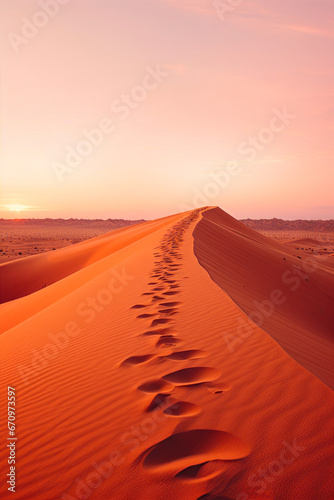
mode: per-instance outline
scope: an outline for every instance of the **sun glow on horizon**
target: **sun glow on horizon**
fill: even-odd
[[[1,217],[11,217],[9,218],[17,217],[13,214],[18,213],[24,213],[24,217],[29,217],[33,216],[35,212],[39,212],[47,210],[47,208],[43,208],[39,206],[20,203],[4,203],[0,205],[0,211]],[[9,215],[11,212],[13,215]]]
[[[17,212],[26,211],[28,207],[24,206],[26,205],[18,204],[8,204],[10,205],[5,205],[5,210],[13,212]]]

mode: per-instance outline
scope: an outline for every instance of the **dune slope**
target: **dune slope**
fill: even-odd
[[[144,237],[154,231],[157,225],[164,224],[164,218],[157,221],[151,221],[135,225],[134,229],[126,227],[90,239],[77,244],[54,251],[28,257],[0,265],[0,303],[4,303],[27,295],[46,287],[90,265]]]
[[[334,269],[330,262],[332,256],[307,256],[267,238],[240,223],[218,208],[205,212],[194,233],[194,248],[199,261],[208,272],[213,280],[226,291],[233,300],[249,317],[251,321],[241,322],[237,332],[226,339],[233,351],[244,338],[251,335],[254,322],[268,333],[299,363],[305,367],[332,388],[334,387]]]
[[[3,305],[3,309],[15,315],[15,302],[24,313],[14,326],[3,332],[0,338],[1,366],[1,400],[5,401],[8,383],[15,388],[17,395],[17,499],[38,499],[148,500],[250,499],[331,499],[333,486],[332,456],[334,431],[331,425],[334,403],[333,393],[326,385],[295,361],[260,327],[254,326],[251,334],[231,353],[224,335],[237,331],[240,320],[247,321],[248,317],[209,275],[205,267],[212,264],[217,243],[213,234],[210,254],[198,262],[193,248],[202,243],[203,223],[216,211],[203,209],[176,215],[155,222],[154,228],[143,235],[136,225],[126,229],[129,244],[101,250],[104,257],[78,270],[41,290]],[[246,228],[243,238],[233,249],[242,256],[247,242],[256,236]],[[6,476],[8,453],[3,445],[0,449],[1,477]],[[3,481],[0,486],[0,498],[13,498]],[[1,412],[1,436],[8,435],[7,420]],[[28,311],[35,301],[43,304],[39,307]],[[69,253],[72,258],[76,250],[74,245]],[[212,236],[204,230],[204,240]]]

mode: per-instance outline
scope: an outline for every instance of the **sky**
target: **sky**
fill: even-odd
[[[203,206],[219,206],[236,218],[334,219],[334,125],[334,5],[332,0],[17,0],[0,0],[1,36],[1,163],[0,218],[110,218],[151,219]]]

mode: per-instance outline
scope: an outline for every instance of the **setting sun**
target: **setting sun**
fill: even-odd
[[[12,204],[10,205],[6,205],[6,210],[11,211],[20,212],[27,209],[25,205],[17,204]]]

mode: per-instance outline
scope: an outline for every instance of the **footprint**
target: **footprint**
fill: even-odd
[[[172,347],[183,342],[181,339],[175,337],[171,337],[163,336],[165,337],[161,337],[156,344],[156,347],[162,347],[160,346],[167,347]]]
[[[132,305],[131,309],[138,309],[148,307],[148,305],[141,304],[137,304],[133,306]]]
[[[172,395],[170,394],[163,394],[160,393],[156,394],[148,406],[146,410],[148,412],[150,412],[159,407],[163,405],[163,403]]]
[[[152,380],[144,383],[137,388],[139,390],[146,393],[160,393],[164,394],[172,392],[175,386],[161,379],[155,379],[157,380]]]
[[[231,497],[223,496],[222,495],[216,496],[215,494],[207,493],[197,498],[196,500],[235,500]]]
[[[178,433],[172,435],[150,448],[143,461],[143,467],[152,471],[167,472],[177,470],[213,460],[235,460],[243,458],[249,455],[250,451],[250,447],[239,438],[227,432],[217,430],[203,429],[196,429]]]
[[[175,478],[183,481],[196,482],[206,481],[221,474],[224,468],[225,462],[220,460],[211,460],[213,461],[206,462],[196,465],[190,466],[176,474]]]
[[[169,328],[161,328],[159,329],[153,330],[149,330],[140,335],[144,336],[163,335],[172,330]]]
[[[166,356],[164,355],[160,356],[157,356],[149,363],[150,365],[153,364],[155,365],[165,363],[166,361]]]
[[[128,358],[124,360],[121,364],[121,366],[132,366],[144,363],[154,358],[155,356],[155,354],[147,354],[149,355],[133,356]]]
[[[190,368],[186,368],[173,372],[162,377],[163,379],[176,385],[189,385],[212,381],[217,379],[221,374],[221,373],[218,369],[209,367],[192,367]]]
[[[163,297],[162,297],[155,295],[154,295],[152,299],[152,303],[153,302],[160,300],[163,300]]]
[[[163,314],[167,314],[171,315],[176,313],[178,312],[176,308],[165,308],[167,309],[162,309],[158,310],[158,313]]]
[[[165,295],[169,296],[174,295],[180,293],[179,291],[175,290],[176,291],[171,291],[163,292],[162,296],[163,295]]]
[[[137,318],[144,319],[149,318],[155,316],[155,314],[153,313],[143,313],[145,314],[138,315]]]
[[[161,303],[160,306],[167,307],[174,307],[181,304],[181,302],[174,301],[176,302],[169,302]]]
[[[165,318],[157,318],[153,320],[151,324],[151,327],[154,327],[161,324],[165,324],[172,321],[171,319]]]
[[[216,394],[228,391],[233,387],[230,384],[226,383],[218,383],[220,384],[208,385],[207,388],[208,390],[213,393]]]
[[[184,350],[186,351],[181,351],[175,352],[166,357],[169,359],[176,360],[180,360],[194,359],[203,358],[209,355],[208,354],[207,352],[202,350]]]
[[[174,417],[187,417],[197,415],[201,412],[201,410],[200,406],[196,405],[196,404],[185,401],[178,401],[166,408],[163,412],[168,415]]]

